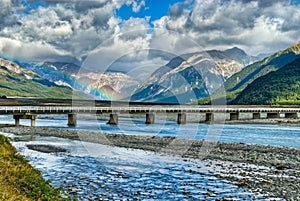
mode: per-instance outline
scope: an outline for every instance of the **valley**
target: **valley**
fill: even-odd
[[[82,99],[106,101],[141,102],[161,104],[209,104],[213,102],[217,104],[258,105],[294,105],[299,103],[297,93],[298,85],[297,78],[299,65],[296,61],[300,56],[300,44],[296,44],[265,58],[250,56],[241,49],[234,47],[225,51],[213,50],[185,54],[174,58],[149,75],[148,79],[141,81],[124,72],[109,71],[99,72],[83,70],[77,64],[57,62],[44,62],[43,64],[29,63],[18,61],[13,62],[6,59],[0,59],[1,67],[0,75],[2,78],[0,84],[0,96],[7,97],[47,98],[58,99]],[[293,78],[284,79],[288,76]]]
[[[111,200],[188,201],[209,200],[213,201],[230,200],[270,200],[300,201],[300,25],[300,0],[125,0],[49,0],[0,0],[0,201],[31,200]]]

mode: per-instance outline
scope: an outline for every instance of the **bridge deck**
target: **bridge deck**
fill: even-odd
[[[0,107],[0,115],[13,115],[15,120],[15,125],[19,125],[21,119],[31,119],[31,125],[34,126],[35,124],[36,116],[40,114],[68,114],[68,125],[73,126],[77,126],[77,114],[110,114],[108,124],[118,124],[118,114],[146,114],[146,124],[153,124],[155,120],[154,113],[171,113],[178,114],[177,123],[180,124],[186,124],[186,113],[201,113],[206,114],[206,122],[211,122],[215,121],[215,114],[221,113],[226,114],[226,113],[230,114],[230,120],[239,120],[239,113],[252,113],[255,120],[261,118],[261,113],[267,113],[267,118],[279,118],[281,113],[285,113],[285,118],[298,118],[298,113],[300,113],[300,108],[281,108],[259,107],[241,107],[243,108],[222,106],[216,107],[198,107],[196,106],[174,107],[159,106],[145,107],[78,107],[48,106],[50,107],[40,106],[23,106],[17,107],[14,106],[10,107]]]
[[[12,106],[14,107],[0,107],[0,115],[5,115],[14,114],[12,115],[21,114],[65,114],[76,113],[80,114],[80,113],[84,114],[89,113],[93,114],[96,113],[300,113],[300,108],[284,108],[252,107],[247,108],[221,107],[58,107],[28,106],[24,106],[18,107]]]

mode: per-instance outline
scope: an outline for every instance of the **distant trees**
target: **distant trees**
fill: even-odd
[[[270,73],[257,79],[247,86],[238,96],[233,102],[236,104],[253,104],[282,105],[291,104],[289,105],[299,104],[300,102],[300,59],[296,59],[295,61],[291,63],[276,71]]]

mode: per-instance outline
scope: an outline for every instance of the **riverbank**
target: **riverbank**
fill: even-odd
[[[26,159],[17,153],[16,149],[11,145],[6,137],[0,135],[0,194],[0,200],[12,201],[15,200],[22,200],[26,201],[35,200],[70,200],[62,197],[60,189],[53,189],[48,182],[41,178],[41,173],[30,166],[30,165]]]
[[[204,141],[197,141],[180,139],[169,137],[162,138],[156,137],[106,134],[98,132],[94,132],[70,130],[66,130],[50,128],[12,127],[1,127],[0,131],[8,133],[46,136],[53,136],[98,143],[114,146],[152,151],[163,154],[180,155],[186,160],[198,163],[205,162],[207,168],[209,168],[211,173],[222,179],[230,181],[238,186],[248,188],[260,194],[264,194],[268,198],[283,198],[287,200],[300,200],[300,180],[299,176],[300,172],[300,150],[288,148],[257,145],[236,144],[226,143],[211,143]]]
[[[282,118],[277,118],[271,119],[263,118],[261,119],[251,119],[233,120],[229,120],[224,123],[229,124],[263,124],[268,125],[266,124],[277,125],[284,125],[299,126],[300,124],[300,119]]]

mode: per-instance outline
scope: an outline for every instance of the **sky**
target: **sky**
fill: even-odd
[[[237,47],[241,48],[251,55],[256,55],[260,53],[272,53],[300,42],[300,5],[299,0],[168,0],[50,0],[46,1],[32,0],[0,0],[0,55],[21,60],[36,62],[52,61],[71,62],[81,65],[87,69],[96,69],[103,72],[109,68],[136,75],[147,71],[151,72],[168,61],[175,56],[187,53],[213,49],[224,50],[228,48]]]
[[[184,2],[184,0],[149,0],[145,1],[138,1],[143,3],[139,4],[142,6],[137,10],[133,9],[134,5],[128,5],[124,4],[120,9],[118,9],[116,14],[122,18],[123,20],[127,20],[131,17],[140,18],[144,18],[148,16],[149,16],[151,21],[157,20],[164,16],[168,15],[169,9],[172,5],[180,2]]]

